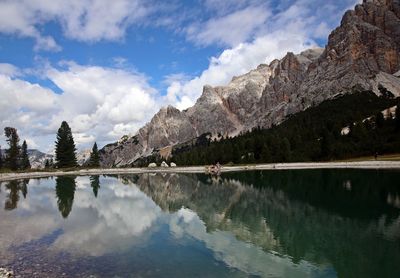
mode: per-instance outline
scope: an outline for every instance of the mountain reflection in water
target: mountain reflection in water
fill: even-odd
[[[34,264],[39,250],[49,263],[59,260],[62,253],[64,263],[59,270],[67,272],[73,261],[76,266],[70,275],[114,275],[127,276],[131,274],[146,276],[186,276],[190,275],[229,277],[253,275],[285,277],[396,277],[400,275],[400,214],[399,205],[400,187],[395,182],[400,176],[399,171],[331,170],[294,170],[288,171],[258,171],[223,174],[219,179],[197,174],[149,174],[116,176],[64,177],[45,179],[7,182],[0,185],[0,201],[4,203],[5,210],[0,211],[0,263],[20,269],[14,257],[25,257]],[[32,245],[42,247],[33,252]]]

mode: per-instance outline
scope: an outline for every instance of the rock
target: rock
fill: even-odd
[[[170,165],[170,167],[176,167],[177,165],[173,162],[171,162]]]
[[[14,277],[14,275],[13,271],[10,271],[4,268],[0,268],[0,278],[10,278]]]
[[[45,164],[46,160],[54,160],[54,156],[50,154],[47,154],[35,149],[28,149],[28,155],[31,166],[34,169],[41,169],[45,167]],[[3,151],[2,153],[4,155],[5,155]]]
[[[280,60],[274,60],[268,65],[263,64],[243,75],[236,77],[226,86],[204,86],[202,94],[193,106],[182,112],[171,106],[163,108],[134,136],[106,146],[100,152],[102,163],[106,167],[133,165],[138,158],[148,156],[163,148],[186,142],[209,132],[214,136],[219,133],[225,136],[234,136],[258,126],[267,128],[274,124],[279,124],[288,116],[316,105],[339,94],[351,93],[357,90],[371,90],[380,95],[379,87],[384,86],[396,96],[400,96],[400,79],[396,77],[400,69],[400,5],[398,0],[368,0],[358,5],[352,10],[345,13],[339,27],[332,31],[325,48],[310,49],[298,54],[289,53]]]
[[[150,168],[154,168],[157,167],[157,164],[155,163],[151,163],[147,166]]]
[[[161,167],[169,167],[167,163],[164,161],[161,163]]]

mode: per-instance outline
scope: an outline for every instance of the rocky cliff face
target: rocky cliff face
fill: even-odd
[[[397,75],[400,69],[400,0],[365,0],[362,4],[357,5],[354,10],[346,12],[339,27],[330,34],[327,46],[323,49],[311,49],[296,55],[290,52],[282,60],[274,60],[268,65],[262,65],[242,76],[234,77],[228,85],[215,87],[204,86],[203,93],[194,106],[184,111],[180,111],[170,106],[160,110],[146,126],[140,129],[135,136],[113,144],[108,145],[101,150],[102,162],[104,166],[123,166],[132,164],[139,157],[149,155],[156,149],[187,141],[207,132],[224,134],[233,136],[257,126],[266,127],[282,122],[288,115],[296,113],[342,93],[350,93],[357,90],[370,90],[380,94],[379,87],[383,87],[400,97],[400,80]]]
[[[47,154],[35,149],[29,149],[28,151],[28,155],[31,166],[31,168],[36,169],[41,169],[45,167],[46,161],[47,160],[53,160],[54,158],[54,156],[50,154]]]

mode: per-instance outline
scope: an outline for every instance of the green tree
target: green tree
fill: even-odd
[[[383,114],[380,112],[379,111],[376,115],[376,118],[375,119],[377,128],[382,128],[384,124],[384,120],[385,122]]]
[[[262,162],[271,162],[271,153],[269,148],[267,144],[264,144],[262,150],[261,154],[261,158]]]
[[[95,197],[97,198],[98,194],[98,189],[99,191],[100,185],[99,176],[90,176],[90,184],[91,186]]]
[[[284,162],[289,162],[291,159],[291,146],[289,140],[285,137],[282,142],[282,158]]]
[[[2,155],[1,146],[0,147],[0,169],[3,168],[3,159]]]
[[[9,148],[6,152],[6,165],[12,170],[17,170],[19,165],[19,158],[20,150],[19,141],[19,137],[15,128],[9,127],[4,127],[5,135],[7,138],[6,140],[9,146]]]
[[[396,108],[395,115],[396,130],[399,131],[400,129],[400,104],[398,104]]]
[[[56,157],[56,164],[58,168],[71,167],[77,167],[76,150],[75,145],[71,130],[67,122],[63,121],[57,133],[57,137],[55,153]]]
[[[50,159],[46,159],[45,162],[45,167],[46,169],[51,168],[54,166],[53,160],[51,157]]]
[[[90,155],[89,166],[94,167],[99,167],[100,165],[100,159],[98,149],[96,141],[93,146],[92,151]]]
[[[21,164],[20,168],[24,170],[26,169],[30,169],[31,167],[28,154],[28,149],[26,141],[24,140],[22,145],[21,152]]]
[[[66,176],[56,177],[56,192],[58,208],[63,218],[67,218],[70,213],[72,209],[76,187],[75,177]]]
[[[320,158],[323,159],[327,159],[327,160],[331,159],[331,157],[333,150],[333,144],[334,138],[332,134],[326,129],[323,131],[323,135],[321,141],[321,149]]]

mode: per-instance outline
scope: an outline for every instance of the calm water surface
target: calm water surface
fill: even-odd
[[[115,277],[400,277],[400,172],[367,170],[290,170],[231,173],[215,178],[198,174],[152,174],[111,176],[63,177],[5,182],[0,184],[0,266],[6,267],[23,277]]]

